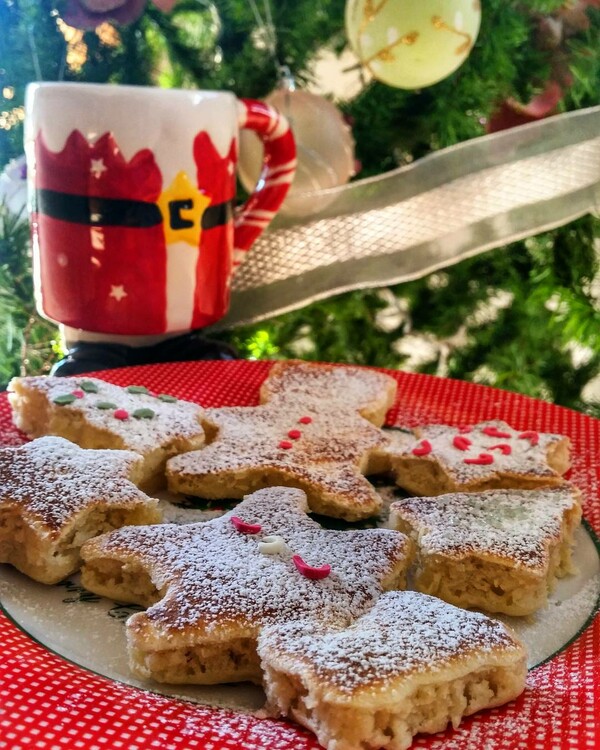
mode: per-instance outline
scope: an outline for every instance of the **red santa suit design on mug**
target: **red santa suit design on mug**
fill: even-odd
[[[28,92],[28,108],[32,114],[26,135],[32,194],[32,225],[37,300],[40,313],[74,330],[125,336],[144,336],[178,332],[204,327],[220,319],[228,309],[231,272],[277,210],[294,176],[295,146],[287,121],[267,105],[251,100],[238,100],[227,92],[198,92],[84,84],[33,84]],[[265,144],[265,169],[253,195],[233,216],[238,127],[256,129]],[[79,129],[68,127],[77,113]],[[102,129],[115,121],[116,129]]]
[[[233,139],[228,152],[223,158],[214,146],[207,132],[198,133],[194,143],[194,154],[197,184],[200,190],[211,194],[211,204],[203,214],[200,247],[195,274],[196,282],[194,294],[195,301],[192,325],[194,329],[206,326],[223,316],[227,310],[229,302],[229,283],[223,283],[224,279],[229,281],[232,271],[232,253],[222,253],[222,247],[233,247],[234,238],[233,209],[236,189],[235,166],[237,159],[237,144]]]
[[[111,134],[105,133],[93,144],[89,144],[79,131],[72,131],[62,151],[54,153],[47,148],[41,132],[36,139],[36,167],[37,177],[32,228],[34,246],[38,246],[41,304],[46,315],[67,325],[97,332],[109,319],[112,333],[137,335],[151,329],[159,333],[166,329],[166,248],[161,214],[156,203],[162,190],[162,178],[151,150],[140,150],[129,162],[125,160]]]

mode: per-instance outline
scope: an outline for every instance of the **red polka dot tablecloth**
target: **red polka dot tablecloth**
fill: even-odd
[[[36,643],[0,610],[0,749],[5,750],[59,750],[194,750],[315,750],[320,747],[312,735],[293,724],[191,703],[114,682],[76,666]],[[529,673],[526,692],[515,702],[465,720],[457,730],[415,738],[414,747],[450,750],[550,750],[600,747],[600,617],[597,611],[573,643]],[[427,376],[388,371],[398,382],[398,398],[387,419],[389,425],[409,426],[426,422],[443,422],[455,425],[502,418],[517,429],[567,434],[572,440],[573,464],[569,477],[584,493],[584,517],[591,531],[600,534],[600,422],[579,413],[514,394],[472,384]],[[166,364],[104,371],[97,376],[119,385],[139,384],[208,406],[257,404],[259,387],[271,366],[266,362],[231,361]],[[14,446],[27,440],[12,425],[7,397],[0,395],[0,443]]]

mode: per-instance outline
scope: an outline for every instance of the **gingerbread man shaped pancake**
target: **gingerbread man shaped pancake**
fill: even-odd
[[[353,521],[375,515],[381,507],[381,499],[364,476],[390,469],[391,440],[374,424],[380,425],[395,397],[396,383],[393,378],[367,369],[293,362],[275,364],[261,390],[261,405],[254,407],[230,407],[207,409],[202,416],[208,445],[200,451],[193,451],[171,459],[167,465],[168,487],[173,491],[212,499],[238,498],[263,487],[281,485],[298,487],[306,492],[310,509],[314,512]]]

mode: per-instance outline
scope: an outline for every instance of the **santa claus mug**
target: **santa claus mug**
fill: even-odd
[[[296,163],[294,141],[287,122],[277,111],[255,100],[239,100],[229,92],[182,90],[100,84],[36,83],[29,85],[26,100],[25,144],[27,156],[36,297],[39,313],[67,327],[119,337],[164,335],[204,327],[220,319],[228,309],[230,278],[244,255],[273,217],[282,202],[292,180]],[[256,131],[266,145],[262,175],[247,202],[234,212],[238,134],[240,127]]]

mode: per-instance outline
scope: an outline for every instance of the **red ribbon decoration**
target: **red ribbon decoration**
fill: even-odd
[[[230,519],[231,523],[232,523],[238,532],[245,534],[256,534],[260,532],[262,528],[260,524],[254,524],[248,523],[244,521],[240,518],[236,516],[232,516]]]
[[[489,437],[504,438],[510,438],[512,437],[510,433],[504,432],[500,430],[494,426],[487,426],[482,429],[482,432]]]
[[[508,444],[503,443],[505,444],[498,444],[493,446],[489,446],[488,450],[493,450],[497,449],[501,451],[503,455],[510,455],[512,452],[512,447]]]
[[[471,446],[472,442],[471,440],[467,438],[460,435],[458,435],[453,438],[453,446],[458,449],[462,451],[466,451]]]
[[[478,465],[488,465],[494,463],[494,457],[490,454],[480,453],[478,457],[474,458],[465,458],[463,462],[467,464]]]
[[[320,580],[325,578],[330,575],[331,569],[329,563],[319,567],[314,567],[309,565],[302,559],[300,555],[293,555],[292,560],[300,573],[305,577],[314,580]]]
[[[531,445],[534,446],[539,443],[539,433],[532,431],[525,431],[518,435],[518,439],[525,439],[529,440]]]
[[[422,456],[427,455],[432,452],[432,448],[431,443],[427,440],[422,440],[419,445],[414,448],[411,452],[416,456]]]

